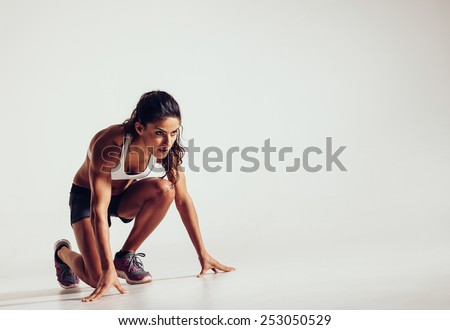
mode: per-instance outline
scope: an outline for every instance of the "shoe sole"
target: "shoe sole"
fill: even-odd
[[[67,289],[76,288],[79,286],[79,283],[69,285],[69,286],[64,285],[59,282],[58,282],[63,289]]]
[[[57,248],[60,243],[64,243],[69,247],[67,248],[71,249],[71,245],[69,241],[66,239],[61,239],[57,241],[56,241],[54,245],[54,250],[55,252]]]
[[[143,279],[138,281],[132,280],[130,280],[127,276],[125,272],[116,270],[118,278],[119,277],[125,279],[127,283],[132,285],[148,283],[152,281],[152,280],[151,276],[146,277]]]

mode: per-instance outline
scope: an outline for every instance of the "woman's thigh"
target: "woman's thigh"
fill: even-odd
[[[167,195],[170,195],[174,193],[171,184],[168,180],[155,177],[143,179],[130,185],[125,191],[118,205],[117,211],[119,216],[129,219],[135,218],[141,208],[147,201],[152,199],[163,198]]]
[[[94,232],[91,223],[90,218],[85,218],[73,224],[73,228],[78,247],[83,258],[85,269],[85,273],[92,281],[97,282],[101,274],[101,264],[100,259],[95,242]]]

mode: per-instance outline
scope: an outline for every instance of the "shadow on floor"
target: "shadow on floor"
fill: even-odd
[[[17,306],[47,304],[50,302],[75,301],[80,301],[83,297],[88,295],[92,292],[92,288],[88,286],[83,286],[78,288],[65,289],[57,288],[39,290],[29,291],[9,292],[0,294],[0,308],[8,308]],[[152,282],[176,280],[188,278],[194,278],[198,275],[184,275],[186,276],[181,276],[158,278],[153,279]],[[210,276],[215,274],[206,274],[205,277]],[[33,300],[39,297],[39,301]],[[51,297],[55,297],[55,299],[50,299]]]

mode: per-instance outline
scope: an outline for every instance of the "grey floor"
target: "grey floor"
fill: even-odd
[[[184,252],[180,249],[173,255],[145,257],[145,266],[153,273],[154,281],[148,284],[131,286],[124,283],[125,288],[130,292],[126,295],[120,295],[112,289],[102,300],[92,303],[84,303],[80,300],[91,292],[91,288],[83,284],[77,289],[60,289],[55,279],[54,271],[50,261],[43,267],[42,263],[35,264],[30,271],[14,277],[3,274],[0,298],[0,309],[17,309],[21,310],[40,309],[113,309],[130,310],[153,309],[159,310],[216,309],[241,310],[266,309],[288,309],[292,310],[321,309],[349,310],[360,309],[370,310],[393,309],[450,309],[450,266],[443,262],[445,256],[434,253],[409,253],[404,255],[398,251],[360,251],[317,251],[313,254],[299,252],[295,258],[287,252],[285,256],[272,254],[268,250],[252,254],[251,249],[230,259],[236,259],[231,264],[237,268],[236,272],[206,275],[203,279],[197,278],[198,264],[191,252]]]

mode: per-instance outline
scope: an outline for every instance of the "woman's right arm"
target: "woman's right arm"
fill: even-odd
[[[96,288],[92,294],[82,300],[85,301],[93,301],[98,299],[113,286],[117,288],[120,293],[126,293],[126,290],[120,285],[113,262],[113,258],[110,243],[110,236],[108,220],[108,209],[111,198],[111,170],[114,166],[114,161],[108,161],[103,153],[107,152],[112,147],[107,145],[104,138],[100,138],[93,146],[92,154],[92,158],[89,165],[89,174],[91,193],[91,223],[93,228],[96,245],[100,258],[102,274]]]

